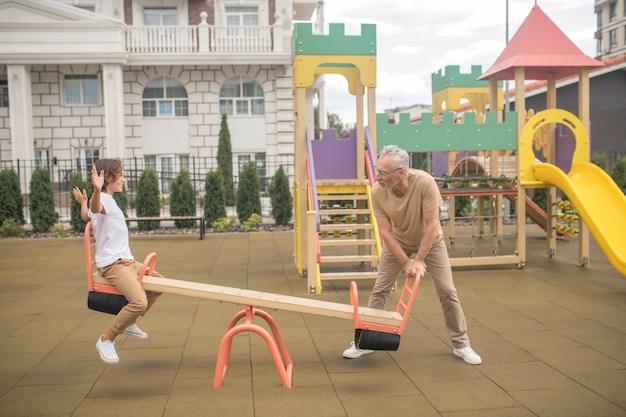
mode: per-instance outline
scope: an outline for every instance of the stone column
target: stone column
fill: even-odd
[[[123,78],[123,71],[121,65],[113,64],[103,64],[103,85],[104,117],[105,129],[106,135],[103,156],[109,158],[113,158],[117,157],[126,158],[125,127]]]
[[[198,25],[198,47],[199,52],[207,52],[210,50],[209,45],[209,26],[207,20],[208,14],[204,11],[200,13],[201,22]]]
[[[34,138],[33,121],[32,98],[31,76],[29,67],[25,65],[7,65],[7,71],[9,98],[9,113],[11,137],[12,160],[34,161]]]

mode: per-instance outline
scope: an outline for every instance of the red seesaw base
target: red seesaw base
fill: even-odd
[[[293,370],[294,365],[290,357],[283,339],[275,321],[269,314],[264,311],[247,305],[245,309],[240,311],[233,316],[228,324],[227,331],[222,339],[220,344],[213,384],[213,388],[220,388],[228,368],[231,353],[233,337],[239,333],[246,331],[257,333],[265,340],[273,360],[282,383],[285,388],[292,388]],[[262,327],[252,323],[254,316],[258,316],[265,320],[270,327],[272,334]],[[239,321],[245,316],[245,321],[239,325]]]

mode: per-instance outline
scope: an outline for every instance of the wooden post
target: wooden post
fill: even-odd
[[[520,260],[517,267],[524,267],[526,258],[526,199],[525,187],[518,185],[517,203],[516,207],[517,217],[517,252]],[[520,147],[520,136],[526,122],[525,93],[525,67],[515,67],[515,107],[518,114],[518,127],[517,131],[518,139],[518,150]],[[519,173],[519,156],[517,159],[517,167]]]
[[[589,71],[589,67],[579,68],[579,79],[578,102],[579,103],[578,116],[584,127],[589,131],[590,123],[590,106],[589,102],[590,96]],[[578,236],[579,242],[579,264],[583,266],[587,265],[589,262],[589,229],[583,222],[579,215],[579,232]],[[590,150],[587,149],[588,161],[590,158]],[[577,146],[582,145],[577,143]]]
[[[556,187],[548,187],[546,206],[546,231],[547,235],[546,244],[546,253],[550,258],[556,254]],[[548,127],[547,144],[547,162],[556,166],[556,126],[551,125]],[[554,109],[557,107],[556,82],[554,75],[549,74],[547,78],[546,109]]]
[[[307,255],[307,246],[310,237],[307,234],[307,217],[308,185],[306,167],[306,157],[307,151],[306,146],[306,87],[297,87],[295,90],[295,152],[295,182],[299,187],[298,191],[296,195],[300,200],[297,202],[298,212],[294,214],[297,216],[297,221],[300,227],[297,232],[299,236],[298,240],[299,248],[296,253],[297,261],[296,266],[300,275],[304,275],[304,270],[308,264]]]

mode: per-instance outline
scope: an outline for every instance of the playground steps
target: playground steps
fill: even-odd
[[[331,231],[335,231],[337,230],[341,231],[350,230],[370,230],[374,227],[370,224],[347,223],[343,223],[321,224],[321,230]]]
[[[378,256],[372,255],[357,255],[353,256],[320,256],[321,263],[341,263],[345,262],[349,263],[360,262],[378,262]]]
[[[328,239],[320,240],[320,246],[343,246],[364,245],[375,245],[376,243],[375,239],[349,239],[345,239],[329,240]]]
[[[366,279],[376,279],[378,272],[372,271],[370,272],[338,272],[334,273],[332,272],[328,272],[324,274],[324,279],[328,281],[333,280],[354,280],[355,278]]]
[[[373,222],[374,216],[370,209],[369,198],[369,182],[365,180],[323,180],[317,182],[317,191],[320,220],[319,245],[320,251],[319,262],[320,270],[319,281],[330,280],[375,279],[377,266],[379,259],[379,241]],[[348,252],[344,248],[351,248]]]

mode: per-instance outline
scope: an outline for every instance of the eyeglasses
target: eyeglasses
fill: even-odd
[[[388,172],[379,170],[375,167],[374,169],[375,173],[381,177],[384,177],[392,173],[400,170],[404,168],[400,167]]]

